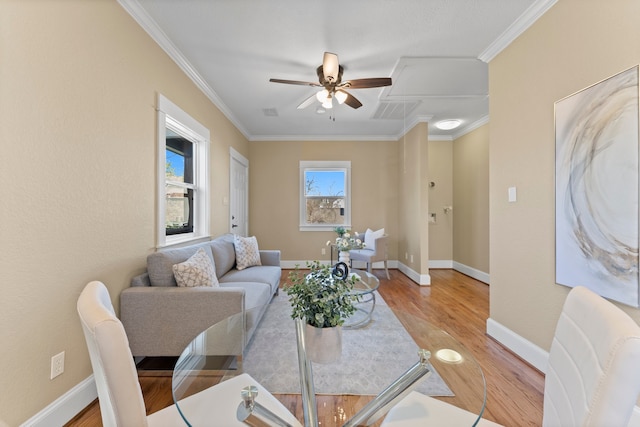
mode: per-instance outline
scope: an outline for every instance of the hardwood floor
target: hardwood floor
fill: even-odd
[[[391,280],[387,280],[382,270],[375,273],[381,282],[379,292],[389,306],[401,317],[404,313],[421,317],[445,330],[469,349],[483,369],[487,386],[487,403],[483,417],[503,425],[520,427],[541,425],[544,376],[538,371],[500,345],[485,333],[485,324],[489,314],[489,286],[453,270],[430,270],[432,286],[420,287],[397,270],[390,270]],[[154,412],[171,404],[171,376],[140,374],[140,381],[148,414]],[[343,424],[331,416],[336,408],[342,408],[352,413],[360,407],[362,400],[354,400],[346,396],[319,396],[317,400],[319,410],[318,416],[322,426],[328,427]],[[81,413],[69,422],[66,426],[84,427],[102,426],[97,399]],[[298,395],[280,395],[279,398],[297,418],[302,419],[302,405]],[[283,270],[282,283],[287,280],[288,270]],[[409,324],[407,330],[412,332]]]

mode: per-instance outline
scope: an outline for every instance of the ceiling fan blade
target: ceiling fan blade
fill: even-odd
[[[369,78],[350,80],[340,86],[353,89],[367,88],[371,88],[389,86],[392,84],[391,78],[386,77],[384,78]]]
[[[339,66],[338,57],[335,53],[325,52],[324,55],[322,68],[325,81],[334,83],[337,82],[339,71]]]
[[[317,98],[315,93],[306,99],[299,105],[298,105],[297,109],[303,109],[316,102]]]
[[[272,78],[268,81],[272,82],[286,84],[299,85],[318,87],[323,87],[318,83],[301,81],[277,79]]]
[[[341,92],[347,95],[346,100],[345,98],[344,103],[353,108],[356,109],[362,106],[362,103],[352,95],[344,90],[339,90],[336,92]]]

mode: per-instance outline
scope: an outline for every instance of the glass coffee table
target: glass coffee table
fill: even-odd
[[[360,373],[361,379],[354,382],[356,388],[347,392],[325,392],[322,388],[348,374],[333,374],[334,365],[323,366],[309,361],[299,343],[304,342],[304,328],[301,321],[291,319],[288,302],[281,300],[271,303],[252,337],[246,336],[247,320],[252,313],[234,315],[212,326],[200,334],[187,346],[177,362],[173,373],[172,390],[175,403],[187,425],[228,425],[215,410],[204,420],[201,410],[196,412],[187,403],[188,397],[228,380],[247,373],[289,409],[295,418],[305,426],[346,426],[379,400],[375,395],[386,390],[391,383],[409,384],[400,378],[419,364],[419,350],[428,350],[427,373],[419,382],[419,388],[438,377],[451,393],[436,393],[431,395],[436,399],[469,411],[469,416],[462,425],[472,426],[482,415],[485,405],[486,387],[482,371],[470,352],[446,332],[419,317],[400,312],[393,313],[395,318],[410,338],[408,347],[398,347],[389,340],[398,333],[388,333],[389,326],[383,316],[390,309],[381,301],[368,323],[356,329],[343,331],[343,355],[334,366],[350,373]],[[394,372],[391,380],[381,385],[372,392],[363,389],[377,371]],[[280,313],[275,327],[260,329],[273,313]],[[382,329],[384,338],[360,339],[375,328]],[[282,388],[280,382],[287,375],[297,375],[290,389]],[[392,357],[381,365],[385,369],[373,369],[374,363],[385,357]],[[382,417],[396,401],[376,413]],[[242,404],[243,399],[238,392],[236,407]],[[320,374],[327,368],[331,374],[325,377]],[[259,374],[267,365],[268,374]],[[276,334],[284,334],[285,338],[278,338]],[[256,403],[265,397],[258,396]]]
[[[373,311],[375,310],[376,298],[375,293],[378,289],[380,285],[379,279],[375,276],[365,271],[351,269],[348,274],[358,276],[351,294],[359,296],[359,300],[356,304],[356,312],[346,320],[343,326],[345,328],[356,328],[363,327],[371,321]]]

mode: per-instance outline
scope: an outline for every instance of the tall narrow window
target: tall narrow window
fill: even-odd
[[[169,100],[160,95],[158,113],[158,168],[159,172],[158,189],[158,247],[208,237],[209,233],[208,147],[209,131]]]
[[[194,169],[193,142],[172,132],[167,123],[166,150],[166,168],[165,173],[166,189],[165,219],[166,235],[173,235],[193,232],[194,212],[194,193],[196,189],[194,177]]]
[[[320,161],[314,162],[300,161],[300,230],[305,231],[327,231],[339,226],[350,227],[351,218],[350,205],[350,161]]]

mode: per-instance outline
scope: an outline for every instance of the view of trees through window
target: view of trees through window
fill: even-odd
[[[193,232],[193,206],[194,200],[193,193],[194,189],[193,158],[193,142],[178,136],[173,136],[168,133],[166,141],[166,163],[165,167],[166,191],[166,213],[165,218],[167,235]]]
[[[305,186],[306,212],[306,223],[311,224],[345,224],[345,219],[344,213],[345,205],[345,189],[346,175],[344,171],[333,171],[307,170],[304,174]]]

